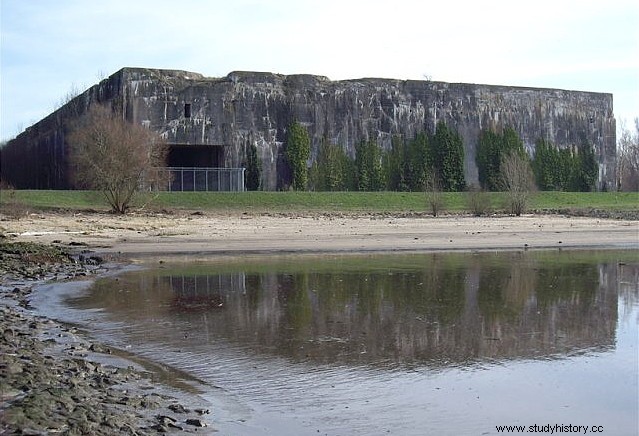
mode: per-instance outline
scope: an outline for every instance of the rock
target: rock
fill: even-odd
[[[169,416],[163,415],[157,415],[156,418],[162,425],[166,425],[169,423],[173,423],[177,422],[177,420]]]
[[[185,421],[187,425],[189,425],[197,427],[206,427],[207,425],[208,424],[199,419],[195,418],[190,418]]]
[[[92,343],[88,348],[88,350],[93,352],[100,353],[105,353],[106,348],[94,343]]]
[[[183,414],[191,412],[189,411],[191,410],[187,409],[182,405],[178,403],[174,404],[172,404],[167,407],[172,411],[176,413],[181,413]]]
[[[104,261],[102,257],[96,256],[91,256],[87,258],[85,262],[89,265],[101,265]]]
[[[23,429],[22,429],[20,434],[28,436],[47,436],[50,432],[42,430],[37,430],[30,428],[25,428]]]
[[[6,370],[9,375],[14,375],[19,374],[23,372],[23,365],[18,362],[11,362],[6,366]]]
[[[141,401],[140,405],[144,408],[149,409],[156,409],[160,407],[161,398],[159,396],[155,395],[145,395]]]
[[[169,430],[168,426],[160,424],[154,424],[156,425],[152,425],[150,428],[160,433],[165,433],[169,432]]]
[[[117,403],[121,404],[136,408],[141,407],[141,399],[136,397],[123,396]]]

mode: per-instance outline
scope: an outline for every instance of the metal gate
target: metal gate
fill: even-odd
[[[245,168],[217,168],[195,167],[169,167],[165,169],[169,174],[168,191],[218,191],[241,192],[245,192],[244,177]]]

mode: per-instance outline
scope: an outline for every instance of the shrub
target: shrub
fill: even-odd
[[[86,115],[74,126],[68,139],[71,150],[71,160],[72,176],[77,187],[84,187],[101,191],[114,212],[122,214],[128,210],[135,194],[143,188],[164,186],[163,177],[166,173],[158,169],[166,166],[166,158],[168,151],[166,144],[157,134],[139,125],[132,124],[124,120],[121,114],[114,113],[108,107],[96,105],[90,108]]]
[[[504,189],[507,195],[508,206],[510,213],[519,216],[526,211],[531,197],[531,193],[534,189],[534,177],[527,154],[513,151],[503,157],[501,167],[502,181]]]
[[[513,129],[508,127],[501,134],[490,130],[483,130],[480,135],[477,149],[476,160],[480,184],[482,188],[491,191],[498,191],[501,187],[501,163],[504,156],[512,151],[523,153],[524,149],[523,142],[518,135]]]
[[[310,189],[317,191],[344,191],[352,189],[351,183],[352,163],[344,150],[341,146],[333,144],[323,141],[320,146],[318,155],[310,170]]]
[[[357,187],[359,191],[379,191],[383,189],[385,185],[384,181],[382,168],[381,149],[377,142],[370,140],[359,143],[356,147],[356,160],[355,160],[357,180]]]
[[[427,206],[433,216],[437,217],[440,212],[443,208],[444,204],[444,200],[441,188],[439,182],[439,178],[434,170],[431,170],[427,178],[426,182],[424,186]]]
[[[1,193],[2,197],[2,203],[1,214],[9,218],[18,219],[26,216],[29,212],[27,205],[21,200],[17,197],[16,192],[10,184],[6,184]]]
[[[433,165],[439,176],[439,183],[442,190],[447,192],[456,191],[463,191],[465,187],[464,164],[464,149],[463,142],[460,135],[454,130],[449,128],[445,122],[441,121],[437,124],[435,134],[433,138]]]
[[[257,148],[254,143],[247,144],[246,153],[246,170],[245,174],[246,182],[246,189],[250,191],[256,191],[260,189],[261,183],[261,174],[262,172],[261,161],[258,156]]]
[[[468,190],[466,194],[466,204],[468,209],[473,215],[478,217],[484,215],[488,214],[492,209],[489,195],[486,191],[475,185],[471,185]]]
[[[289,127],[286,144],[285,155],[291,171],[292,180],[290,185],[292,189],[299,191],[306,189],[308,180],[308,168],[307,163],[310,156],[310,140],[306,128],[297,122],[293,122]]]

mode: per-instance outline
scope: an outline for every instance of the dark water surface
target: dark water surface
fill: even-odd
[[[97,281],[89,290],[62,293],[58,302],[43,298],[39,306],[61,319],[87,325],[98,339],[195,376],[208,385],[204,396],[215,405],[211,419],[220,434],[335,435],[477,435],[500,434],[496,426],[586,425],[607,435],[636,435],[638,423],[638,387],[639,253],[635,251],[568,251],[447,254],[249,258],[210,262],[187,259]]]

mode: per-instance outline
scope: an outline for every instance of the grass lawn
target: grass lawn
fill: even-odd
[[[163,192],[156,195],[143,194],[136,200],[134,207],[154,210],[199,210],[212,212],[297,213],[316,213],[320,212],[341,213],[393,213],[428,212],[425,193],[385,192],[247,192],[241,193],[189,192]],[[91,191],[16,190],[0,192],[0,205],[4,208],[85,210],[92,209],[105,211],[109,209],[100,193]],[[564,192],[538,192],[533,196],[529,208],[533,210],[599,209],[611,211],[639,210],[639,193],[599,192],[586,193]],[[444,193],[444,211],[453,212],[463,212],[468,210],[465,193]],[[506,197],[504,193],[487,193],[485,198],[489,200],[494,211],[503,211]]]

